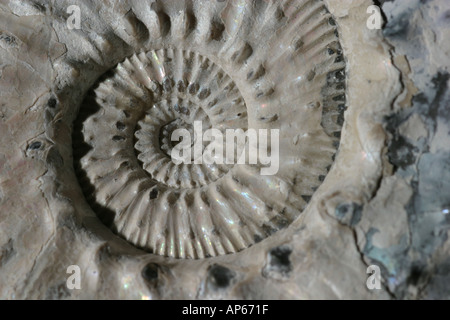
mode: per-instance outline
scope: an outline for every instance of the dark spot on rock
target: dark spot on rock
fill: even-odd
[[[188,10],[186,13],[186,19],[187,23],[186,30],[186,36],[188,36],[190,34],[194,31],[195,31],[197,24],[198,23],[194,13],[193,13]]]
[[[338,63],[344,61],[343,55],[338,55],[335,60],[335,63]]]
[[[416,152],[418,152],[417,148],[410,143],[402,136],[397,136],[390,141],[387,154],[390,162],[394,165],[400,168],[405,169],[406,167],[415,163],[416,157]]]
[[[216,21],[212,21],[211,24],[211,32],[210,37],[212,40],[219,41],[222,37],[225,27],[223,23]]]
[[[312,197],[313,196],[304,195],[300,196],[304,199],[302,200],[305,200],[305,202],[309,203]]]
[[[396,17],[388,22],[383,31],[383,34],[387,37],[396,38],[407,39],[407,35],[409,28],[409,21],[411,14],[410,12],[404,12],[403,14]]]
[[[195,95],[197,92],[199,88],[199,85],[195,83],[193,83],[188,86],[188,91],[191,95]]]
[[[158,190],[159,189],[155,188],[150,192],[150,199],[156,199],[158,195]]]
[[[450,114],[450,110],[448,100],[446,96],[448,89],[447,83],[450,78],[450,74],[446,72],[444,73],[439,72],[433,77],[432,82],[436,90],[436,93],[429,110],[430,115],[432,118],[437,120],[437,116],[445,119],[449,119]],[[436,130],[436,125],[434,127]]]
[[[413,97],[413,103],[416,104],[416,103],[421,104],[427,104],[428,102],[428,100],[426,96],[423,92],[422,92],[418,94]]]
[[[230,286],[236,277],[236,273],[233,271],[223,266],[215,264],[216,265],[211,266],[208,272],[207,282],[210,289],[217,290],[224,289]]]
[[[213,100],[208,104],[208,108],[212,108],[214,106],[218,103],[218,99],[215,99]]]
[[[42,4],[34,1],[32,1],[32,6],[41,12],[46,12],[46,4]]]
[[[290,257],[292,253],[292,249],[286,245],[284,245],[271,249],[268,254],[268,260],[266,265],[263,270],[263,276],[277,279],[281,279],[289,277],[290,273],[292,270],[292,266],[291,262]]]
[[[284,11],[279,6],[276,11],[274,15],[275,15],[275,18],[279,21],[283,20],[285,17]]]
[[[335,210],[335,215],[338,220],[342,223],[346,225],[352,226],[352,227],[358,224],[361,220],[363,206],[360,204],[352,202],[353,203],[343,203],[337,206]]]
[[[210,94],[210,90],[208,89],[205,89],[201,90],[201,91],[198,96],[199,98],[199,99],[203,100],[207,98]]]
[[[274,228],[274,227],[267,224],[263,224],[262,228],[264,232],[267,236],[269,236],[273,234],[278,230]]]
[[[41,148],[42,144],[42,143],[38,141],[34,141],[36,142],[31,143],[28,148],[28,150],[37,150]]]
[[[307,76],[307,80],[310,81],[311,81],[315,78],[316,74],[315,70],[311,70],[308,74]]]
[[[344,81],[345,79],[345,70],[341,69],[343,70],[336,71],[335,76],[338,81]]]
[[[119,121],[119,122],[116,123],[116,128],[121,131],[125,130],[126,126],[125,124]]]
[[[419,284],[420,280],[424,278],[426,276],[426,272],[424,271],[422,267],[415,265],[414,264],[411,268],[409,275],[407,279],[407,283],[413,285],[413,286],[417,286]]]
[[[165,12],[159,11],[157,9],[153,9],[157,12],[160,28],[161,36],[165,36],[170,32],[172,24],[171,19]],[[151,8],[156,7],[155,3],[152,3]]]
[[[254,237],[254,242],[257,243],[261,242],[264,238],[261,236],[257,234],[255,234]]]
[[[157,264],[153,263],[149,263],[143,268],[141,273],[143,278],[147,281],[153,281],[158,279],[159,271],[159,267]]]
[[[288,227],[290,223],[290,222],[287,218],[280,216],[276,216],[273,220],[272,218],[273,223],[277,226],[278,229],[283,229]],[[281,214],[283,214],[282,212]]]
[[[167,92],[171,91],[172,87],[172,83],[171,79],[167,78],[166,78],[163,83],[163,88],[165,92]]]
[[[112,140],[118,142],[126,140],[126,139],[125,137],[116,135],[116,136],[113,137]]]
[[[344,124],[345,120],[345,118],[343,114],[339,114],[337,118],[337,123],[340,127],[341,126]]]
[[[52,109],[54,109],[55,108],[57,104],[57,100],[53,97],[49,99],[47,103],[47,106]]]
[[[120,168],[125,168],[129,166],[129,162],[127,161],[125,161],[121,163],[119,167]]]
[[[179,111],[181,114],[188,115],[190,114],[190,110],[188,108],[184,107],[181,107]]]
[[[184,93],[186,89],[186,85],[184,81],[180,80],[179,80],[177,84],[177,89],[179,92]]]
[[[336,101],[345,101],[346,97],[345,99],[345,94],[343,94],[333,97],[333,100]]]
[[[14,247],[13,245],[14,243],[12,239],[9,239],[7,243],[1,247],[0,254],[0,267],[4,266],[12,257],[15,253]]]
[[[345,104],[339,104],[338,107],[339,112],[343,112],[347,110],[347,106],[346,108]]]
[[[11,46],[15,46],[17,44],[16,42],[16,38],[12,36],[4,34],[0,32],[0,40],[4,41],[7,45]]]
[[[304,46],[304,42],[303,39],[300,39],[296,41],[294,45],[294,50],[298,50]]]
[[[236,63],[241,64],[242,64],[250,58],[253,54],[253,50],[252,46],[248,43],[245,43],[245,44],[240,50],[236,51],[237,56],[236,57],[234,60],[232,57],[232,61],[236,60]]]

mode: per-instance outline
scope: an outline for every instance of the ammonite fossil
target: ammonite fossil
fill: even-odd
[[[430,298],[447,296],[442,287],[448,260],[448,197],[444,187],[448,153],[448,77],[447,68],[448,0],[415,1],[267,0],[9,0],[0,2],[0,273],[1,299],[350,299]],[[196,155],[208,155],[212,143],[204,137],[213,132],[218,136],[230,131],[239,134],[236,145],[246,146],[256,132],[270,132],[265,148],[246,153],[242,161],[208,162]],[[182,162],[172,156],[185,146],[195,150],[182,156]],[[269,162],[261,161],[260,150],[266,151]],[[218,139],[217,147],[229,144]],[[257,154],[259,162],[250,161]]]
[[[280,1],[240,1],[222,2],[202,1],[182,1],[138,2],[126,15],[121,27],[111,26],[127,45],[121,59],[112,67],[105,63],[105,72],[85,97],[74,125],[73,142],[76,172],[86,197],[96,213],[114,232],[136,246],[159,255],[181,258],[202,258],[238,252],[260,241],[280,229],[287,227],[302,211],[332,165],[339,143],[345,105],[345,63],[334,21],[323,2],[318,0]],[[273,175],[260,175],[260,164],[175,164],[169,155],[174,145],[170,138],[174,130],[183,128],[191,132],[194,122],[201,122],[203,130],[215,128],[223,132],[227,129],[279,129],[279,171]],[[100,55],[111,40],[106,37],[86,40],[99,48]],[[100,65],[107,58],[99,58]]]

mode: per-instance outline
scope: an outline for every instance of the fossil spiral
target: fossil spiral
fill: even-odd
[[[125,42],[134,44],[133,53],[123,57],[122,61],[103,75],[85,98],[74,125],[73,139],[75,162],[80,183],[90,203],[101,219],[116,233],[134,245],[156,254],[179,258],[202,258],[238,252],[260,241],[278,230],[286,227],[299,215],[323,180],[333,161],[339,142],[345,107],[345,64],[335,23],[323,2],[318,0],[280,1],[240,1],[223,2],[203,1],[182,1],[138,2],[128,11],[126,21],[117,20],[116,32]],[[201,122],[203,129],[280,129],[279,153],[280,165],[277,175],[265,176],[260,174],[259,165],[241,164],[175,164],[170,156],[173,145],[171,137],[174,130],[182,128],[192,132],[193,122]]]

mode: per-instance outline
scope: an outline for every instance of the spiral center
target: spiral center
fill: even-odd
[[[201,108],[191,106],[189,107],[177,104],[172,107],[176,114],[176,118],[166,124],[162,125],[159,132],[159,145],[160,149],[167,157],[171,158],[173,149],[178,145],[183,142],[183,135],[178,139],[175,133],[180,130],[186,131],[189,133],[190,141],[184,142],[192,146],[202,139],[201,138],[194,129],[194,123],[200,121],[202,124],[202,135],[206,130],[211,128],[211,123],[209,118]],[[202,144],[204,149],[206,147]]]

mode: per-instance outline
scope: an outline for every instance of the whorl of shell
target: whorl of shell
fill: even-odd
[[[101,16],[114,32],[109,39],[100,35],[82,40],[96,48],[99,56],[90,58],[104,64],[108,53],[127,50],[112,46],[117,37],[134,52],[104,75],[84,99],[74,126],[74,155],[78,178],[89,202],[100,218],[116,233],[136,246],[159,255],[180,258],[203,258],[238,252],[289,225],[301,212],[330,169],[339,143],[345,105],[345,63],[340,46],[336,26],[324,3],[318,0],[252,1],[135,1],[125,15],[117,11],[95,13],[92,7],[81,8]],[[227,129],[280,129],[279,151],[280,163],[278,174],[271,176],[260,176],[261,165],[175,164],[169,156],[172,149],[171,134],[177,128],[192,130],[194,121],[200,121],[204,130],[216,128],[223,132]]]

